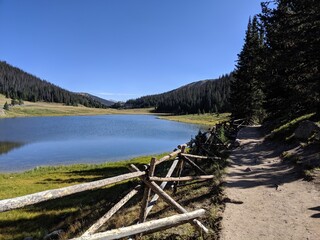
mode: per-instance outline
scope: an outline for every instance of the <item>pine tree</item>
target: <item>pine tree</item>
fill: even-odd
[[[247,28],[244,45],[241,52],[238,55],[238,60],[234,76],[235,78],[231,84],[231,98],[230,100],[233,118],[246,118],[250,122],[261,122],[264,116],[263,101],[264,101],[263,84],[260,78],[264,70],[263,66],[264,62],[264,57],[262,53],[264,48],[264,45],[261,32],[258,26],[258,21],[257,16],[253,16],[252,22],[250,18]]]
[[[265,82],[265,92],[267,101],[265,106],[268,114],[272,117],[292,118],[299,115],[310,112],[319,111],[320,96],[319,98],[320,88],[319,60],[320,52],[320,17],[319,19],[320,5],[318,0],[276,0],[276,7],[269,7],[268,3],[264,3],[260,17],[266,32],[266,43],[268,47],[268,60],[266,65],[267,69],[266,73],[269,80]]]

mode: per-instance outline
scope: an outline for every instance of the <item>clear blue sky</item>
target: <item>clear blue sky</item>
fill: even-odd
[[[5,61],[30,73],[71,91],[91,93],[107,99],[124,100],[144,95],[164,92],[198,80],[214,78],[233,70],[237,56],[242,47],[245,31],[249,17],[260,12],[260,0],[49,0],[0,0],[0,60]]]

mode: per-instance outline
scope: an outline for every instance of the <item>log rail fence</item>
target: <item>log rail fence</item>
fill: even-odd
[[[175,190],[181,182],[199,180],[204,181],[213,179],[214,175],[207,174],[193,159],[202,160],[202,159],[215,160],[221,160],[220,156],[205,156],[186,153],[186,146],[192,147],[192,140],[187,144],[178,145],[178,149],[159,159],[152,158],[149,165],[142,171],[132,164],[127,168],[132,172],[100,180],[75,185],[52,190],[48,190],[19,197],[8,199],[0,200],[0,212],[9,211],[42,202],[67,196],[72,194],[95,189],[137,178],[141,179],[141,184],[135,187],[94,224],[79,237],[72,239],[76,240],[111,239],[116,239],[133,236],[138,239],[144,234],[150,233],[173,227],[188,222],[192,224],[203,234],[207,234],[210,231],[197,219],[205,214],[205,209],[200,209],[189,212],[169,195],[164,190],[168,182],[172,182]],[[134,225],[98,233],[97,232],[113,215],[131,199],[138,194],[140,188],[144,187],[144,190],[139,218],[139,222]],[[179,214],[156,220],[146,221],[148,215],[160,196],[167,204],[176,210]],[[217,135],[217,129],[222,126],[227,129],[228,124],[230,130],[238,127],[231,124],[224,123],[214,127],[205,132],[206,138],[205,144],[210,143],[220,144],[227,148]],[[171,160],[171,165],[165,177],[154,176],[157,165]],[[189,165],[199,175],[189,176],[181,176],[185,164]],[[177,176],[172,176],[175,171]],[[156,182],[161,183],[159,186]],[[152,193],[154,194],[151,198]]]

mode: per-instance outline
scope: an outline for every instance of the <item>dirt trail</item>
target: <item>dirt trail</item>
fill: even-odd
[[[223,214],[221,238],[224,240],[249,240],[274,239],[285,240],[290,239],[299,240],[303,239],[316,240],[320,240],[320,193],[314,184],[302,180],[298,178],[298,174],[293,167],[281,162],[278,156],[282,151],[281,146],[277,146],[271,143],[263,142],[263,139],[259,133],[259,127],[243,128],[238,135],[240,142],[240,146],[232,152],[230,158],[231,164],[225,179],[226,207]]]

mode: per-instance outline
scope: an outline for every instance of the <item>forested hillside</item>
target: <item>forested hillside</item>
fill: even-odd
[[[92,95],[88,93],[79,93],[80,95],[88,97],[93,99],[103,104],[104,105],[109,107],[110,106],[114,105],[115,103],[114,101],[108,100]]]
[[[145,96],[137,99],[126,101],[126,107],[138,108],[145,107],[155,107],[156,112],[168,112],[178,114],[184,114],[218,112],[224,112],[229,111],[230,107],[228,99],[229,99],[230,89],[230,82],[233,78],[232,74],[227,74],[215,80],[205,80],[192,83],[171,91],[160,94]]]
[[[37,77],[25,72],[18,68],[12,66],[6,63],[7,62],[0,61],[0,93],[5,95],[9,98],[35,102],[40,101],[60,103],[63,103],[67,105],[76,105],[80,104],[89,107],[95,107],[100,108],[107,107],[101,103],[90,97],[70,92],[52,84],[46,81],[42,80]]]
[[[262,13],[249,20],[244,45],[238,57],[238,61],[231,87],[231,97],[232,115],[236,118],[246,118],[252,122],[260,122],[266,119],[289,119],[309,113],[316,112],[319,117],[320,99],[320,76],[319,72],[320,60],[320,5],[318,0],[277,0],[269,2],[262,3]]]

